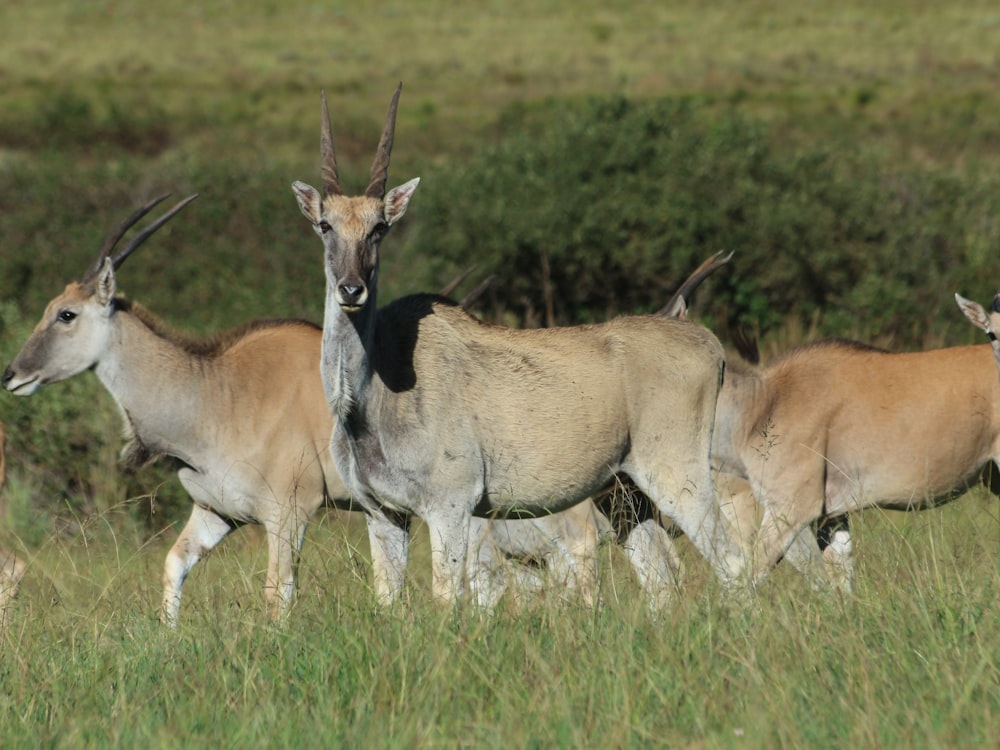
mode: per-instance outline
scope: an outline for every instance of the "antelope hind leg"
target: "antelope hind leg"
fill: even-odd
[[[483,518],[473,517],[470,522],[470,529],[466,570],[471,599],[477,607],[490,611],[496,607],[508,588],[508,579],[516,576],[515,567],[517,563],[509,561],[497,542],[494,534],[493,521]],[[523,586],[526,582],[519,581],[514,585]]]
[[[598,552],[603,539],[610,539],[613,534],[610,523],[600,512],[592,500],[586,500],[560,513],[530,521],[543,532],[548,531],[549,541],[553,551],[549,558],[549,574],[559,584],[574,592],[587,606],[594,607],[600,603],[598,560]]]
[[[846,595],[852,593],[854,576],[853,544],[850,530],[849,517],[845,515],[834,518],[822,519],[818,524],[817,539],[826,544],[822,551],[827,575],[835,589]]]
[[[754,585],[760,584],[783,557],[805,576],[814,589],[829,588],[824,559],[810,525],[812,519],[798,517],[794,515],[785,516],[774,507],[765,505],[764,513],[759,531],[754,544]]]
[[[571,549],[561,540],[556,540],[556,549],[548,561],[548,569],[549,585],[556,585],[564,588],[568,594],[575,594],[586,605],[592,607],[599,603],[599,581],[597,565],[597,544],[579,540],[580,544]]]
[[[723,586],[729,594],[736,594],[742,587],[741,582],[746,568],[747,558],[739,537],[716,503],[711,474],[706,465],[705,471],[699,471],[700,467],[693,467],[691,472],[678,474],[669,470],[662,472],[670,481],[642,481],[642,474],[630,474],[633,480],[655,503],[660,511],[679,526],[699,551],[712,565]],[[682,466],[678,461],[678,472]]]
[[[799,531],[786,551],[784,558],[805,577],[814,591],[821,592],[835,590],[846,596],[853,591],[853,575],[854,565],[850,532],[845,521],[836,525],[827,532],[822,524],[815,534],[812,528],[806,527]],[[826,546],[821,549],[818,543],[819,539],[826,540]]]
[[[661,611],[669,606],[679,586],[682,570],[681,562],[668,532],[654,519],[649,519],[637,525],[629,533],[624,543],[623,548],[647,598],[651,611]]]
[[[282,519],[277,529],[267,528],[269,555],[268,571],[265,586],[265,598],[270,619],[280,622],[286,618],[294,597],[296,575],[302,546],[307,525],[307,519],[296,519],[294,510],[288,510],[289,519]]]
[[[804,576],[813,590],[819,592],[824,592],[830,590],[830,581],[828,577],[824,557],[817,543],[816,537],[811,527],[806,526],[795,535],[784,554],[784,559]]]
[[[495,607],[506,589],[505,568],[508,564],[499,548],[492,538],[489,519],[471,518],[467,562],[467,575],[471,596],[477,606],[489,610]]]

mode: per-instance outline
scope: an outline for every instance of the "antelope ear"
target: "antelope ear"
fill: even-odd
[[[977,302],[967,299],[956,293],[955,296],[956,302],[967,319],[977,327],[988,333],[990,332],[990,321],[988,316],[983,307]]]
[[[110,305],[116,293],[117,286],[113,262],[111,258],[106,258],[98,276],[96,287],[96,294],[99,304],[104,307]]]
[[[404,215],[408,206],[409,202],[419,183],[420,178],[414,178],[404,184],[389,191],[386,195],[384,201],[384,217],[387,224],[391,226]]]
[[[321,220],[321,200],[319,192],[311,186],[299,181],[292,183],[292,188],[301,211],[306,218],[316,227]]]

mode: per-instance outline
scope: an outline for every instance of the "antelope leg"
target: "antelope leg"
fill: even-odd
[[[664,609],[669,605],[680,582],[682,568],[680,559],[667,531],[654,519],[649,519],[637,525],[629,532],[623,547],[645,593],[651,610],[656,611]]]
[[[212,549],[235,528],[235,525],[201,505],[194,504],[190,518],[172,548],[168,553],[165,561],[163,579],[163,599],[160,617],[161,622],[171,627],[176,627],[184,582],[191,570],[204,555]]]
[[[369,538],[373,570],[374,587],[377,598],[381,604],[390,604],[401,596],[407,564],[410,537],[409,526],[410,520],[408,516],[376,510],[366,512],[366,520]]]

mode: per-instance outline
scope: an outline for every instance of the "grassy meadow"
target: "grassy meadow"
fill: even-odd
[[[220,2],[203,5],[8,0],[0,11],[0,364],[9,363],[52,297],[89,266],[105,234],[137,205],[162,192],[201,197],[123,266],[118,283],[172,327],[203,335],[258,317],[321,317],[324,282],[319,244],[293,202],[292,180],[318,181],[318,91],[329,97],[342,180],[352,192],[364,186],[386,105],[397,82],[404,81],[389,185],[423,177],[409,213],[383,245],[381,302],[411,291],[435,290],[474,262],[474,279],[500,274],[480,314],[523,325],[544,305],[538,248],[550,250],[560,320],[588,320],[630,309],[650,309],[701,259],[722,246],[737,251],[731,268],[706,283],[692,311],[724,339],[737,324],[759,334],[764,358],[819,335],[843,335],[906,350],[982,341],[954,307],[954,291],[986,303],[1000,284],[1000,12],[993,3],[817,2],[504,3]],[[429,602],[429,545],[418,523],[406,600],[388,610],[375,607],[364,527],[357,517],[322,513],[306,535],[297,604],[284,628],[267,623],[261,594],[267,549],[259,528],[240,529],[194,570],[187,584],[177,633],[156,623],[163,558],[191,506],[167,461],[128,473],[118,468],[121,420],[97,379],[87,373],[22,400],[0,393],[0,419],[7,427],[8,482],[0,502],[0,542],[30,564],[0,635],[0,736],[7,747],[579,747],[995,747],[1000,733],[1000,504],[982,489],[922,514],[868,511],[854,522],[858,591],[848,600],[815,593],[781,565],[747,608],[723,602],[704,562],[680,539],[687,577],[673,609],[654,617],[647,612],[620,549],[602,551],[602,606],[594,611],[561,600],[557,591],[484,618],[470,611],[441,612]],[[673,130],[649,125],[660,112],[671,113]]]

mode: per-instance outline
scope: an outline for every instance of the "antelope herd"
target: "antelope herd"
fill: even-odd
[[[125,258],[196,196],[183,200],[114,253],[124,235],[167,196],[155,199],[134,212],[107,238],[91,268],[54,298],[2,377],[3,388],[19,396],[92,369],[118,406],[125,426],[124,464],[142,464],[164,454],[179,460],[179,481],[195,502],[164,564],[161,620],[176,625],[185,578],[202,557],[241,524],[263,525],[270,551],[264,592],[272,618],[283,619],[293,601],[297,562],[307,524],[322,505],[361,512],[368,526],[374,594],[385,604],[400,597],[408,564],[411,520],[420,517],[430,533],[433,597],[449,604],[469,595],[478,606],[493,608],[512,580],[515,592],[555,580],[590,604],[598,602],[598,546],[619,540],[652,607],[666,605],[681,573],[672,535],[681,530],[713,568],[725,592],[743,595],[784,558],[817,587],[851,591],[854,574],[848,515],[869,505],[912,511],[962,494],[990,461],[1000,462],[1000,292],[989,311],[956,294],[962,312],[989,336],[990,344],[894,354],[851,341],[829,340],[796,347],[764,366],[727,359],[714,333],[686,319],[687,298],[700,281],[731,258],[717,253],[697,270],[659,314],[621,317],[603,324],[528,330],[488,325],[442,295],[413,295],[376,307],[381,241],[406,212],[420,179],[387,190],[400,88],[390,103],[367,188],[361,196],[348,196],[341,186],[325,94],[321,96],[321,191],[300,181],[291,185],[299,207],[322,242],[326,288],[323,326],[292,319],[258,320],[213,338],[193,340],[169,330],[150,312],[117,294],[117,273]],[[25,562],[0,547],[0,618],[24,573]],[[614,504],[623,494],[635,500],[636,513],[616,512]],[[516,559],[544,561],[546,576]],[[4,478],[3,430],[0,424],[0,488]]]

